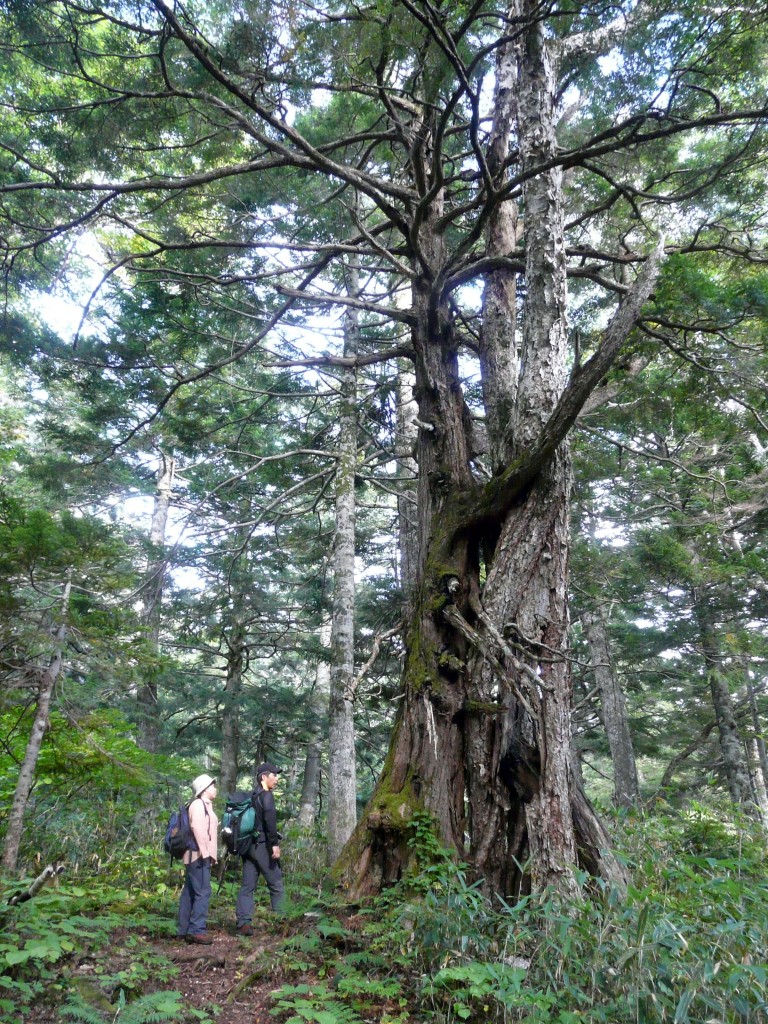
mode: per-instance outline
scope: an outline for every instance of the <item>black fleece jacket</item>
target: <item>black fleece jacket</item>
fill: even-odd
[[[268,847],[278,846],[280,841],[278,833],[276,809],[273,795],[271,791],[261,789],[254,793],[257,818],[257,827],[260,834],[259,842],[265,841]]]

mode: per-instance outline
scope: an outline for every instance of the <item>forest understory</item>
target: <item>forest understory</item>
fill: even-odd
[[[300,1024],[513,1024],[627,1024],[631,1022],[761,1024],[768,1008],[768,888],[763,838],[752,824],[724,828],[715,809],[697,805],[682,813],[614,821],[614,837],[633,878],[627,894],[583,879],[576,900],[551,891],[514,904],[484,894],[421,823],[410,839],[420,870],[364,905],[349,905],[322,865],[324,848],[314,840],[291,833],[286,844],[287,905],[283,916],[268,913],[266,888],[258,888],[253,938],[235,933],[234,903],[239,881],[237,864],[229,864],[221,885],[216,881],[209,920],[212,945],[198,948],[175,938],[175,918],[181,872],[150,849],[104,866],[100,873],[68,878],[66,871],[27,902],[9,906],[15,886],[0,893],[0,1023],[5,1024]]]

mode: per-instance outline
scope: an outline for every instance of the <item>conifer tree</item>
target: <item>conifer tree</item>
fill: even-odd
[[[9,270],[18,273],[33,250],[55,258],[61,237],[87,228],[104,238],[106,288],[124,267],[191,285],[195,298],[238,313],[249,326],[236,346],[211,336],[204,362],[189,362],[158,404],[169,400],[332,306],[364,308],[375,322],[403,328],[395,344],[360,354],[356,366],[408,357],[413,364],[418,412],[418,574],[406,647],[402,705],[385,771],[341,863],[352,892],[360,895],[401,876],[411,855],[406,839],[414,810],[428,810],[443,841],[460,851],[492,890],[512,894],[525,884],[519,865],[530,863],[532,884],[574,890],[576,864],[621,883],[624,875],[574,770],[571,746],[571,669],[567,655],[571,427],[606,387],[606,378],[639,321],[649,339],[688,350],[697,331],[673,296],[688,269],[712,253],[727,254],[735,267],[759,260],[762,243],[758,194],[766,112],[763,84],[752,69],[766,15],[757,10],[668,9],[664,4],[635,3],[609,14],[586,5],[546,12],[524,0],[443,7],[416,0],[361,9],[335,0],[319,8],[264,5],[196,11],[157,0],[130,6],[50,0],[30,19],[8,17],[2,43],[17,83],[3,129],[7,158],[0,172]],[[584,347],[569,333],[567,283],[602,306],[603,320]],[[359,299],[329,288],[329,269],[355,253],[371,282]],[[355,229],[329,232],[326,207],[343,207],[348,189],[362,198]],[[481,432],[462,373],[462,358],[475,358],[481,381]],[[339,355],[297,353],[297,361],[338,364]],[[66,150],[75,124],[82,144]]]

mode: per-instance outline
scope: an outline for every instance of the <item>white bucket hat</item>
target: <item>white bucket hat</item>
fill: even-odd
[[[214,778],[207,774],[202,774],[193,780],[191,786],[193,793],[193,798],[197,798],[208,788],[215,783],[215,778]]]

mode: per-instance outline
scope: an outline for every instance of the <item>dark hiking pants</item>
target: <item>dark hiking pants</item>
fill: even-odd
[[[249,853],[243,860],[242,884],[237,897],[236,906],[237,927],[251,923],[254,909],[254,894],[259,875],[263,875],[269,891],[272,911],[281,911],[284,895],[284,889],[281,869],[279,863],[268,854],[265,843],[258,843],[250,849]]]

